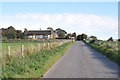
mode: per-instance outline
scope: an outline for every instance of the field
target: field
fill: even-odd
[[[119,62],[120,57],[119,52],[120,52],[119,48],[120,42],[116,41],[100,41],[93,43],[87,42],[85,42],[97,51],[99,52],[111,60],[115,62],[119,65],[120,65],[120,60]]]
[[[31,47],[35,47],[34,48],[38,46],[39,43],[37,42],[35,43],[2,43],[2,49],[3,57],[7,56],[5,55],[8,54],[8,46],[10,46],[10,52],[11,54],[9,55],[19,56],[21,52],[21,46],[24,45],[25,50],[31,50]],[[41,48],[43,45],[43,43],[40,43]]]
[[[68,41],[70,42],[55,42],[49,43],[49,47],[47,46],[48,42],[42,43],[37,43],[39,42],[33,43],[3,43],[2,45],[3,55],[3,59],[2,63],[3,61],[2,70],[2,77],[5,78],[38,78],[43,77],[44,73],[56,62],[59,58],[65,54],[74,43],[75,42]],[[25,57],[21,56],[21,46],[24,45],[24,56]],[[8,55],[8,47],[9,45],[11,49],[10,51],[10,55]],[[40,48],[38,51],[38,44],[40,44]],[[32,50],[32,54],[31,52]]]
[[[3,57],[7,57],[5,56],[8,55],[8,46],[10,46],[10,55],[13,56],[20,56],[21,54],[22,45],[24,45],[24,53],[27,54],[31,54],[33,51],[37,51],[39,49],[37,48],[42,49],[47,49],[48,47],[51,48],[64,44],[66,41],[64,40],[60,40],[62,41],[55,40],[57,41],[51,41],[37,42],[38,41],[34,42],[33,41],[31,42],[23,43],[25,42],[12,43],[2,43],[2,51],[3,55],[2,53]]]

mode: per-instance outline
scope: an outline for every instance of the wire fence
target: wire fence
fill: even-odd
[[[46,50],[50,49],[63,45],[65,43],[67,43],[73,40],[53,40],[55,41],[51,40],[53,41],[45,41],[41,42],[29,43],[3,43],[2,45],[2,49],[3,57],[10,56],[22,57],[20,56],[24,57],[25,54],[32,54],[33,52],[37,52],[41,50]]]

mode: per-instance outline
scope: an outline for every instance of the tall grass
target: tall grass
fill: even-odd
[[[119,62],[120,56],[119,52],[120,53],[119,47],[118,44],[119,46],[120,42],[112,42],[114,41],[109,42],[105,41],[101,41],[101,42],[92,43],[86,42],[86,43],[97,51],[104,55],[111,60],[115,62],[120,66],[120,60]]]
[[[100,42],[105,44],[103,45],[109,46],[116,51],[120,50],[119,49],[119,46],[120,42],[118,41],[102,41]]]

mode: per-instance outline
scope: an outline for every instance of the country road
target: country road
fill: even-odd
[[[44,78],[118,78],[118,66],[113,62],[112,62],[108,59],[99,53],[94,50],[90,47],[85,44],[84,42],[80,41],[76,41],[76,42],[68,52],[50,69],[48,71],[44,76]]]

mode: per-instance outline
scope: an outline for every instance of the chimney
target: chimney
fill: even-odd
[[[41,32],[41,27],[40,30]]]

